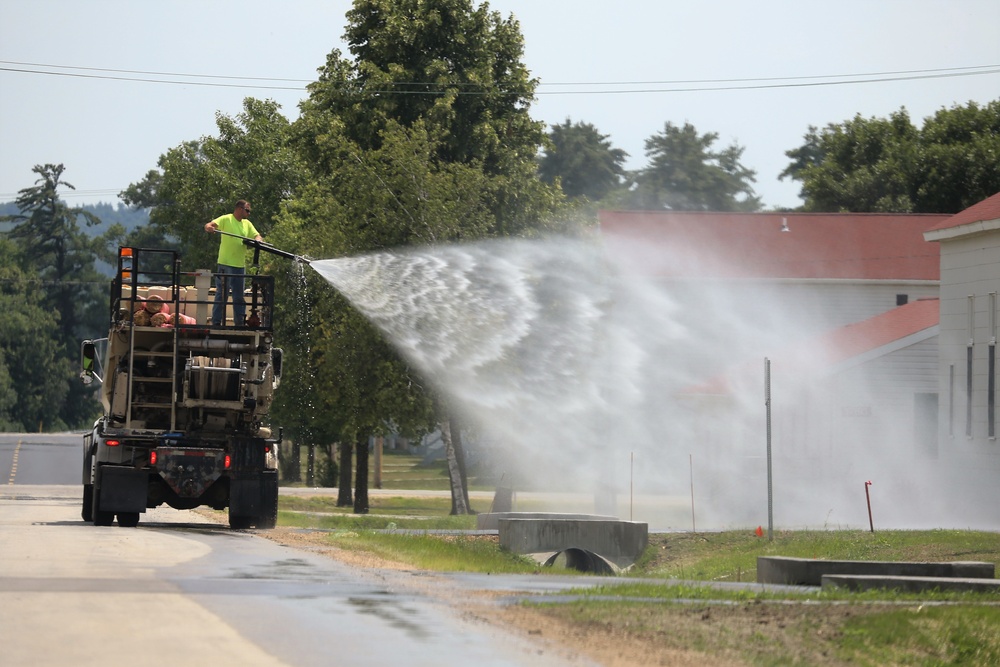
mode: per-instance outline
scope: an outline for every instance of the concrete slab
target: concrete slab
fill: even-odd
[[[757,558],[757,582],[768,583],[821,586],[823,575],[845,575],[895,577],[927,577],[992,579],[996,576],[994,563],[965,561],[934,563],[922,562],[862,561],[828,560],[773,556]]]
[[[993,592],[1000,596],[1000,580],[991,578],[938,577],[860,575],[826,574],[821,577],[822,588],[841,588],[853,591],[880,589],[888,589],[907,592],[921,592],[933,590],[954,591]]]

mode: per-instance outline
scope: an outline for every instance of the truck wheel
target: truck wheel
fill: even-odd
[[[264,503],[264,514],[258,518],[257,527],[261,529],[274,529],[277,523],[278,495],[277,487],[274,487],[272,497],[267,498]]]
[[[93,484],[92,517],[94,525],[99,526],[112,526],[115,516],[113,512],[108,512],[100,510],[100,488]]]
[[[244,515],[234,515],[230,510],[229,517],[229,524],[231,528],[241,530],[250,528],[253,522],[253,517]]]
[[[82,509],[81,514],[83,521],[88,522],[93,522],[93,485],[85,484],[83,488]]]
[[[120,527],[135,527],[139,524],[140,514],[137,512],[125,512],[117,514],[117,520]]]

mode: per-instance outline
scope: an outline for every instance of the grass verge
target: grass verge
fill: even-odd
[[[546,635],[571,643],[582,636],[601,646],[628,646],[640,659],[629,664],[669,664],[677,652],[696,655],[693,664],[727,663],[771,666],[800,665],[836,666],[845,665],[1000,665],[1000,595],[949,592],[908,594],[886,591],[851,592],[815,590],[805,594],[778,594],[747,590],[719,590],[714,582],[755,581],[757,556],[778,555],[823,559],[932,561],[977,560],[1000,564],[1000,533],[953,530],[909,531],[777,531],[772,542],[747,530],[712,533],[656,534],[629,575],[663,582],[617,584],[578,591],[582,597],[570,603],[525,605],[522,612],[531,615],[530,627],[546,626]],[[334,499],[282,497],[279,525],[325,528],[332,532],[319,538],[331,545],[428,570],[506,573],[529,573],[543,571],[536,563],[501,550],[494,536],[411,534],[374,531],[389,528],[463,529],[475,526],[475,517],[449,517],[450,501],[446,498],[376,497],[368,515],[353,515],[350,508],[336,508]]]

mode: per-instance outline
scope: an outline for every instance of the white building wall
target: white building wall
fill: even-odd
[[[990,347],[996,336],[992,326],[997,317],[997,299],[990,296],[1000,291],[1000,231],[940,240],[942,271],[940,356],[939,375],[939,448],[944,501],[969,524],[997,525],[1000,521],[1000,442],[989,433],[987,394],[990,380],[988,362]],[[967,359],[970,340],[972,344],[971,402],[967,398],[969,373]],[[993,428],[1000,433],[1000,422]],[[1000,384],[1000,378],[994,376],[994,382]]]
[[[964,437],[975,447],[984,447],[983,452],[1000,456],[996,438],[1000,423],[994,424],[994,435],[989,434],[987,394],[989,384],[988,361],[990,345],[995,345],[998,301],[996,295],[1000,288],[1000,233],[960,238],[941,242],[942,279],[941,298],[941,361],[939,373],[942,400],[940,423],[942,436],[950,441]],[[968,364],[967,358],[970,342],[972,349],[972,376],[971,417],[967,398]]]

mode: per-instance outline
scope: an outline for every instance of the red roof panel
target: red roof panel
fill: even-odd
[[[599,211],[600,228],[610,259],[633,271],[646,275],[683,278],[845,279],[858,280],[939,280],[939,245],[925,241],[922,232],[952,216],[945,215],[885,214],[839,214]]]
[[[854,324],[843,326],[800,342],[788,348],[776,352],[771,358],[773,365],[807,373],[822,372],[842,363],[938,325],[940,307],[938,299],[921,299]],[[696,394],[727,394],[740,379],[759,372],[761,367],[758,360],[711,379],[703,384],[690,389],[685,393]]]
[[[950,217],[926,231],[933,231],[958,227],[966,224],[1000,219],[1000,191],[992,196]]]

